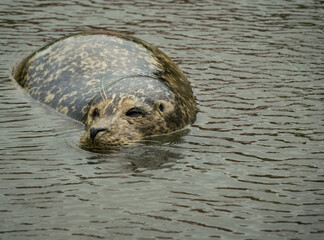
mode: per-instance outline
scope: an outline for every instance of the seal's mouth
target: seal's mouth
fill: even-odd
[[[101,136],[92,140],[89,136],[86,132],[80,139],[80,147],[85,150],[92,152],[96,152],[105,153],[121,149],[121,148],[134,146],[137,145],[148,145],[179,144],[184,143],[183,136],[187,135],[190,130],[188,126],[187,128],[182,129],[166,134],[152,135],[134,139],[129,138],[121,136],[117,137],[112,136],[109,132],[103,132],[97,133]]]
[[[140,140],[130,135],[126,136],[122,135],[116,135],[105,129],[91,129],[88,131],[81,137],[80,142],[80,146],[82,149],[89,150],[103,150],[120,148],[120,147],[133,145]]]
[[[85,150],[89,151],[93,151],[97,152],[98,151],[109,150],[118,149],[124,146],[130,145],[131,143],[124,142],[120,142],[120,140],[118,139],[113,140],[115,141],[110,141],[109,143],[95,140],[95,141],[90,140],[90,141],[87,139],[83,139],[85,138],[81,137],[80,142],[80,147]]]

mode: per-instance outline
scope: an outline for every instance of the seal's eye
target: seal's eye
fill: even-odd
[[[126,111],[126,116],[132,117],[136,117],[145,116],[145,111],[141,109],[135,107],[135,108],[130,109],[127,113]]]
[[[95,118],[100,116],[100,113],[98,108],[96,108],[93,110],[92,117],[93,118]]]

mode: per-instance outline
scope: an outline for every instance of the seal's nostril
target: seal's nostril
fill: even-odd
[[[106,129],[104,128],[96,128],[92,127],[91,129],[90,127],[90,137],[93,141],[94,139],[99,132],[106,131]]]

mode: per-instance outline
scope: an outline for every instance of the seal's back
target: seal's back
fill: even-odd
[[[194,100],[189,83],[182,71],[164,54],[156,48],[149,44],[139,39],[122,34],[113,32],[89,32],[77,34],[62,38],[47,45],[26,58],[23,62],[18,65],[14,72],[14,77],[20,85],[26,89],[30,94],[34,98],[77,120],[81,121],[84,114],[86,114],[88,105],[98,93],[115,82],[128,77],[145,76],[155,77],[163,82],[177,94],[179,100],[194,105]]]

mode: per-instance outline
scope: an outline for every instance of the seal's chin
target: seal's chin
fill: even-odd
[[[128,134],[117,135],[109,133],[105,133],[99,134],[94,138],[91,138],[89,132],[86,132],[80,139],[80,144],[83,149],[103,149],[103,150],[117,147],[122,146],[132,145],[141,140],[142,136],[139,134],[132,134],[128,133]]]

